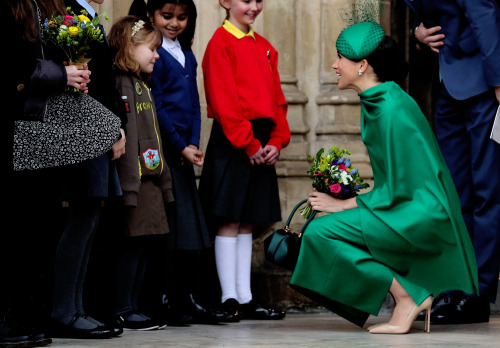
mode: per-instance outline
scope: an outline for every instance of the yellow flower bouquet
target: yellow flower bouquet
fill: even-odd
[[[306,159],[314,161],[308,173],[309,178],[313,179],[312,185],[318,192],[327,193],[335,198],[344,199],[355,197],[360,190],[369,187],[369,184],[363,182],[359,174],[358,169],[353,168],[350,159],[346,156],[352,154],[347,150],[334,146],[324,155],[325,149],[320,149],[317,153],[315,157],[310,156]],[[312,207],[308,205],[300,210],[301,215],[307,220],[312,214]]]
[[[88,61],[87,53],[90,49],[90,44],[95,41],[98,42],[103,42],[104,38],[99,25],[100,16],[96,16],[91,20],[88,16],[88,11],[82,10],[80,15],[75,14],[69,6],[67,9],[68,15],[62,16],[53,16],[49,19],[45,19],[43,26],[43,35],[46,42],[52,44],[57,48],[61,49],[70,64],[76,63],[83,64]],[[105,16],[106,21],[109,21],[109,17]]]

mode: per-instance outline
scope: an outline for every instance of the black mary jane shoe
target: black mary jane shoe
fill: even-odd
[[[279,320],[284,318],[286,314],[285,311],[280,310],[269,306],[264,306],[259,304],[252,299],[249,303],[240,305],[241,311],[241,318],[244,319],[267,320]]]
[[[222,322],[239,322],[241,318],[240,304],[239,303],[236,299],[232,298],[230,298],[223,302],[221,306],[221,310],[224,314],[224,318],[220,321]]]
[[[68,326],[53,320],[50,330],[50,335],[55,338],[66,338],[89,339],[105,339],[113,337],[113,330],[104,326],[98,326],[92,329],[88,329],[78,328],[74,327],[75,322],[82,317],[78,314],[76,314]]]

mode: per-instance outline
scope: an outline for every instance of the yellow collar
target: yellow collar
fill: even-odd
[[[250,36],[255,40],[254,30],[253,30],[252,26],[249,26],[249,32],[250,33],[246,34],[239,29],[230,22],[227,20],[225,20],[223,26],[227,31],[233,35],[238,39],[241,39],[246,36]]]

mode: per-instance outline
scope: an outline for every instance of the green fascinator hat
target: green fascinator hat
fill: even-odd
[[[361,22],[348,27],[341,32],[337,40],[336,45],[337,51],[343,56],[352,60],[360,60],[365,58],[377,48],[382,41],[385,35],[385,31],[378,23],[372,22]]]

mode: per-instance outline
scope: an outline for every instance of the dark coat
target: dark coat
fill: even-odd
[[[44,114],[47,98],[52,94],[65,88],[67,81],[66,71],[61,62],[52,61],[46,52],[42,53],[42,48],[41,41],[34,42],[30,42],[21,38],[20,35],[25,29],[18,26],[10,8],[4,1],[2,4],[6,8],[1,10],[3,21],[7,28],[11,28],[8,35],[5,35],[4,42],[10,53],[4,52],[3,57],[8,60],[4,85],[6,89],[5,99],[13,109],[13,112],[8,114],[14,119],[42,119]],[[38,15],[34,17],[38,20]]]

